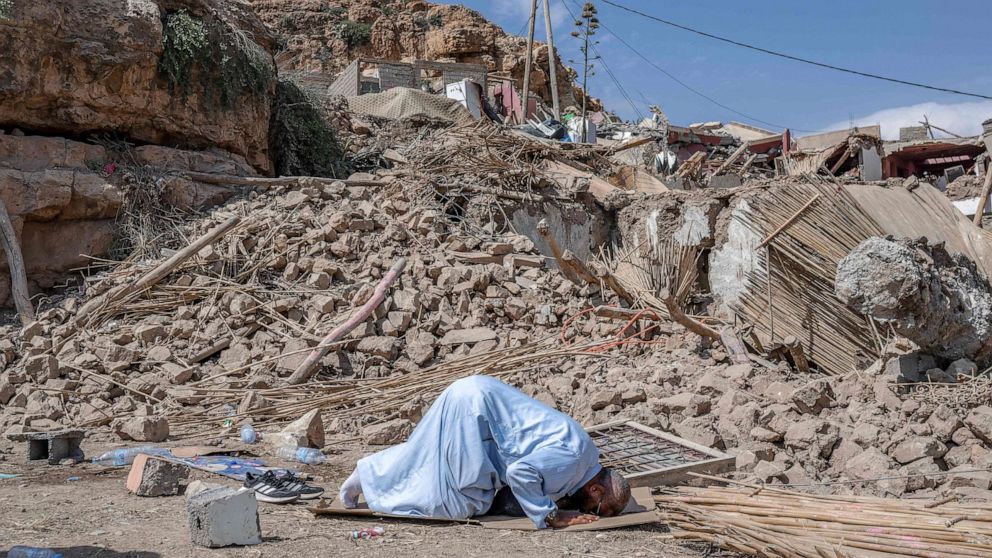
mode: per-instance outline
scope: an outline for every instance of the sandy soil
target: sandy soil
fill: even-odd
[[[0,550],[19,543],[61,550],[67,558],[276,557],[353,556],[386,557],[398,556],[421,557],[593,556],[676,557],[727,556],[700,545],[687,545],[672,540],[662,524],[613,531],[583,533],[490,531],[470,525],[416,523],[407,521],[314,518],[302,505],[260,505],[260,518],[264,541],[261,545],[243,548],[207,549],[193,546],[189,540],[184,497],[142,498],[127,493],[124,486],[128,468],[106,469],[90,464],[72,466],[26,465],[24,447],[10,445],[5,440],[0,448],[0,472],[22,474],[14,480],[0,480]],[[351,446],[332,456],[328,465],[304,469],[332,494],[363,449]],[[383,525],[387,534],[374,540],[349,541],[351,530]],[[86,441],[83,448],[91,455],[115,446]],[[221,478],[197,471],[192,478],[223,482]]]

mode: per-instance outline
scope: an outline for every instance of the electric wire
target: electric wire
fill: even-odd
[[[645,119],[644,115],[638,108],[629,94],[606,62],[605,58],[601,54],[596,47],[594,43],[590,43],[593,52],[600,61],[611,79],[639,119],[639,122]],[[573,20],[577,20],[566,2],[562,1],[562,5]],[[582,94],[588,94],[584,90]]]
[[[636,15],[709,38],[774,56],[798,62],[846,73],[889,82],[931,90],[984,99],[992,100],[992,96],[935,86],[927,84],[894,78],[828,64],[756,46],[716,35],[673,22],[623,5],[611,0],[600,0],[604,3]]]

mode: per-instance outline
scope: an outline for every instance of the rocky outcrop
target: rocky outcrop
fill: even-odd
[[[475,11],[456,5],[434,5],[423,1],[325,0],[249,0],[262,19],[282,38],[287,50],[280,58],[282,68],[307,72],[336,74],[358,56],[395,60],[421,59],[483,64],[491,71],[514,78],[518,87],[522,87],[525,66],[526,38],[510,35]],[[534,48],[535,61],[531,77],[531,90],[549,103],[551,99],[547,45],[537,42]],[[557,72],[562,106],[578,105],[582,89],[572,86],[576,73],[562,64],[559,55]]]
[[[124,201],[119,169],[120,157],[100,146],[60,138],[0,134],[0,196],[7,208],[22,247],[29,283],[33,291],[49,288],[64,279],[67,271],[90,263],[86,256],[102,256],[108,254],[115,237],[116,219]],[[251,166],[242,158],[219,152],[189,152],[160,146],[144,146],[134,149],[132,164],[151,169],[186,170],[244,175],[253,174]],[[163,202],[184,209],[197,209],[225,201],[235,192],[233,188],[202,184],[169,174],[160,179]],[[10,292],[5,257],[0,253],[0,306],[8,301]]]
[[[266,172],[272,167],[268,153],[268,128],[271,101],[275,90],[275,73],[270,51],[275,41],[258,18],[240,2],[220,0],[55,0],[48,2],[13,0],[8,14],[0,19],[0,127],[18,127],[38,133],[78,137],[107,131],[140,143],[165,144],[201,149],[217,147],[246,157],[255,169]]]

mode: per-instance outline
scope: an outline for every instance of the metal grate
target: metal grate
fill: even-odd
[[[616,469],[625,474],[640,473],[680,466],[710,459],[713,457],[687,447],[638,430],[628,425],[624,424],[589,433],[601,452],[601,462],[604,466]]]

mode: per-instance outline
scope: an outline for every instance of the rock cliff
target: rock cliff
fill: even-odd
[[[335,74],[358,56],[396,60],[422,59],[484,64],[490,71],[515,78],[518,88],[522,86],[525,67],[526,39],[509,34],[474,11],[458,5],[435,5],[423,1],[371,0],[248,0],[277,36],[287,52],[279,58],[284,69]],[[547,46],[538,42],[534,46],[535,63],[532,69],[531,90],[549,103],[551,99]],[[559,92],[563,108],[581,99],[581,89],[572,85],[576,73],[562,64],[558,57]]]
[[[0,18],[0,128],[18,127],[36,133],[77,138],[108,132],[139,143],[166,144],[200,149],[217,147],[247,157],[256,169],[265,173],[272,167],[268,153],[268,127],[271,103],[275,90],[275,71],[270,50],[276,42],[256,15],[241,1],[211,0],[54,0],[45,2],[10,0]]]

